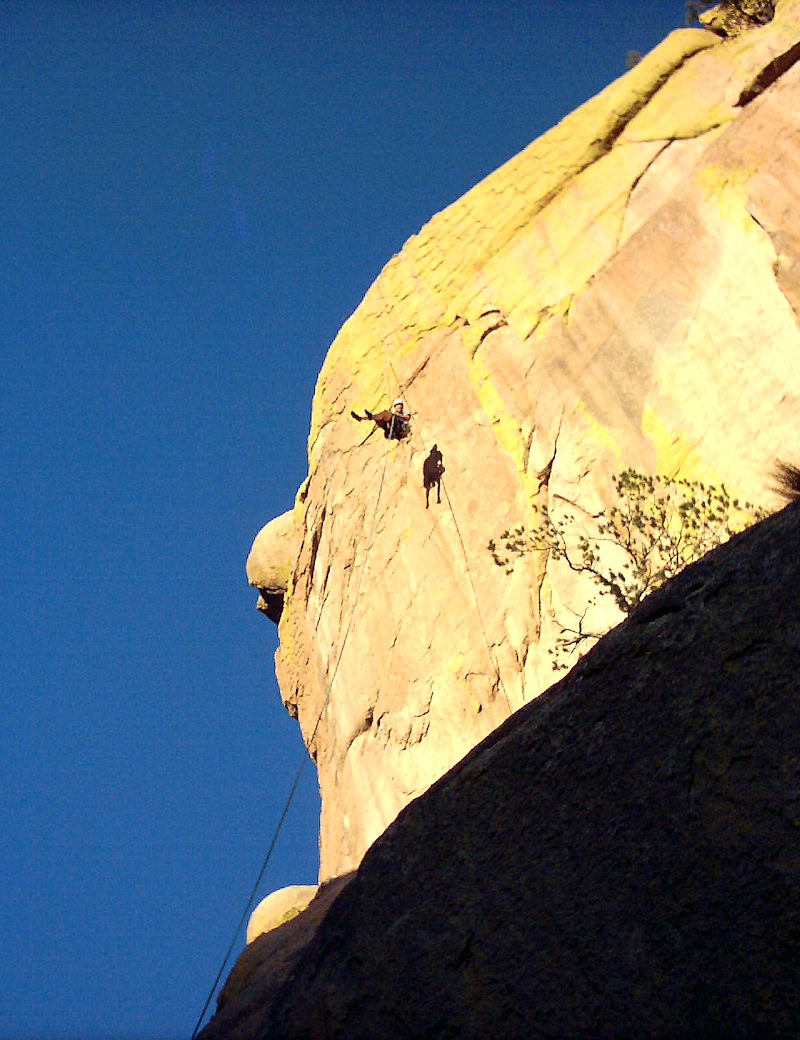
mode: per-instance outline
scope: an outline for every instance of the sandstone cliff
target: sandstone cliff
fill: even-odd
[[[317,766],[322,796],[321,879],[352,870],[398,812],[510,715],[554,682],[550,655],[560,616],[585,609],[586,590],[562,564],[539,554],[519,559],[509,576],[494,564],[486,543],[512,524],[533,525],[537,502],[590,517],[607,506],[611,474],[625,467],[725,482],[736,493],[767,504],[766,476],[775,457],[794,454],[800,387],[800,126],[800,0],[780,0],[773,22],[729,40],[702,29],[677,31],[633,69],[436,217],[389,262],[330,348],[314,396],[307,476],[290,515],[257,538],[247,572],[280,624],[277,671],[285,704],[297,717]],[[386,407],[399,392],[415,415],[411,440],[393,443],[352,420],[349,411]],[[421,465],[435,443],[445,456],[444,501],[426,510]]]

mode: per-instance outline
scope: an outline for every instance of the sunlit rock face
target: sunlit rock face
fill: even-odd
[[[588,590],[563,564],[538,554],[522,557],[508,575],[493,562],[486,544],[512,525],[534,525],[536,504],[591,517],[609,505],[611,475],[626,467],[725,483],[734,493],[769,506],[769,472],[775,457],[797,454],[796,422],[800,409],[800,124],[800,1],[781,0],[771,23],[728,40],[702,29],[677,31],[633,69],[436,217],[393,256],[330,348],[316,388],[309,441],[309,471],[292,513],[294,551],[280,617],[277,671],[284,701],[299,723],[317,765],[322,796],[321,878],[349,871],[398,813],[511,713],[552,685],[557,619],[584,613]],[[389,441],[349,413],[388,407],[399,394],[414,416],[411,438]],[[426,504],[422,468],[435,443],[444,461],[442,502]],[[618,621],[612,606],[594,624]]]

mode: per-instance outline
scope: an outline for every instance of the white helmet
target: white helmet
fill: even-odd
[[[392,407],[396,407],[399,405],[404,408],[404,403],[402,399],[399,398],[394,400]]]

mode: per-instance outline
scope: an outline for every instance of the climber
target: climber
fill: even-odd
[[[423,483],[426,495],[426,509],[429,508],[429,496],[432,489],[435,485],[437,492],[437,503],[441,503],[441,477],[445,470],[442,454],[435,443],[433,447],[424,461],[423,466]]]
[[[385,410],[375,413],[366,410],[363,416],[358,415],[355,411],[351,411],[351,416],[358,421],[371,420],[383,430],[385,438],[389,439],[402,440],[410,434],[411,421],[412,417],[411,413],[406,412],[403,400],[399,398],[393,402],[391,410]]]

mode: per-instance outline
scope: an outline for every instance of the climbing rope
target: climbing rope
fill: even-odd
[[[267,869],[289,811],[299,786],[300,781],[308,760],[305,754],[298,769],[291,789],[285,803],[267,852],[223,960],[191,1036],[191,1040],[196,1040],[203,1020],[235,946],[239,934],[252,908],[259,888]],[[327,687],[319,713],[307,744],[308,749],[312,746],[322,719],[329,702],[332,690],[349,636],[354,616],[360,599],[364,576],[372,546],[377,516],[384,484],[388,460],[387,455],[384,461],[369,532],[363,566],[360,570],[354,605],[349,618],[332,674]]]
[[[304,756],[295,778],[272,838],[267,852],[224,957],[193,1030],[190,1040],[196,1040],[203,1020],[232,953],[241,930],[245,923],[254,903],[258,889],[264,876],[298,788],[308,757]]]
[[[191,1040],[196,1040],[204,1018],[229,961],[240,932],[250,913],[292,805],[308,760],[308,755],[304,755],[301,761],[263,861],[231,940],[192,1033]],[[364,577],[373,544],[377,517],[383,491],[389,458],[388,452],[384,459],[363,562],[359,575],[354,602],[322,704],[307,744],[307,749],[312,747],[328,704],[348,640],[355,614],[360,600]],[[498,662],[490,644],[480,606],[479,598],[472,576],[467,551],[453,505],[443,478],[441,482],[466,566],[467,575],[475,603],[476,612],[489,658],[510,712],[511,708],[510,699],[503,683]],[[391,373],[395,385],[401,386],[389,357],[384,337],[381,335],[387,384]],[[399,335],[386,302],[379,274],[377,286],[399,347]],[[406,397],[409,383],[403,391]],[[415,436],[412,423],[411,438]]]
[[[443,477],[439,480],[445,493],[445,498],[454,526],[464,559],[467,577],[471,588],[477,617],[490,662],[494,670],[499,688],[503,694],[509,713],[513,711],[508,693],[503,682],[499,664],[489,640],[480,605],[480,600],[473,579],[468,555],[456,514]],[[384,310],[392,326],[397,342],[398,352],[401,346],[397,328],[391,317],[391,312],[382,289],[382,273],[377,280],[377,285],[383,304]],[[392,373],[395,385],[402,386],[386,351],[385,340],[381,336],[387,369]],[[422,431],[422,423],[418,423],[423,451],[427,451]],[[401,392],[410,403],[408,392],[409,382]],[[414,427],[412,423],[411,440],[415,435]]]
[[[260,885],[265,875],[284,824],[298,789],[300,781],[308,761],[308,755],[304,755],[285,803],[264,859],[232,938],[192,1033],[191,1040],[196,1040],[203,1020],[235,946],[240,932],[252,909]],[[389,458],[388,453],[384,458],[377,494],[369,531],[363,565],[360,570],[353,607],[351,611],[331,677],[328,683],[321,707],[306,747],[311,748],[329,702],[332,690],[346,647],[355,613],[359,603],[365,574],[374,538],[375,529]]]
[[[441,481],[446,501],[451,514],[458,539],[464,557],[467,575],[474,598],[476,611],[487,652],[496,674],[499,687],[502,691],[510,714],[513,710],[508,694],[503,682],[498,661],[489,641],[481,610],[478,594],[473,580],[466,549],[462,535],[446,485],[442,477]]]

